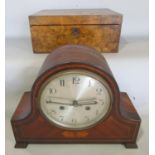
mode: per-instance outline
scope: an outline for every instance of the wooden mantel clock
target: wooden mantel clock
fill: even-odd
[[[136,140],[140,124],[140,118],[129,98],[127,94],[119,91],[119,89],[110,69],[105,59],[93,49],[84,46],[72,45],[67,45],[57,49],[50,54],[49,55],[42,66],[39,74],[33,85],[31,92],[25,92],[11,120],[13,130],[16,141],[15,148],[24,148],[31,143],[99,143],[119,143],[124,144],[126,148],[137,148]]]

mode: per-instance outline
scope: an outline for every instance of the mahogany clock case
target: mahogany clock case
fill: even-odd
[[[100,52],[105,52],[109,53],[118,52],[120,36],[121,31],[122,19],[122,15],[118,13],[108,9],[77,9],[72,10],[43,10],[34,14],[29,16],[30,28],[32,41],[33,53],[49,53],[60,46],[70,44],[81,45],[85,45],[94,48]]]
[[[106,61],[103,56],[98,53],[94,49],[83,46],[71,45],[67,45],[57,49],[50,54],[48,56],[42,66],[38,76],[36,79],[30,92],[25,92],[22,97],[18,106],[12,117],[11,122],[16,142],[15,148],[25,148],[28,144],[33,143],[119,143],[124,144],[128,148],[137,148],[136,142],[137,136],[139,129],[141,120],[131,101],[126,93],[120,92],[116,82],[110,69]],[[113,101],[111,110],[108,115],[106,119],[100,122],[94,126],[90,128],[81,130],[69,130],[58,127],[48,121],[41,113],[36,99],[39,91],[42,85],[48,78],[57,73],[65,70],[69,70],[71,69],[80,69],[89,71],[99,75],[108,83],[111,89],[114,100]]]

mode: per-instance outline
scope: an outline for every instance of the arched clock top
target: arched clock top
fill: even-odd
[[[95,49],[80,45],[67,45],[60,47],[51,52],[47,57],[44,62],[39,73],[39,75],[40,75],[49,69],[63,64],[76,63],[86,64],[99,68],[104,71],[108,74],[112,75],[112,73],[104,57],[99,53],[95,50]]]
[[[117,84],[109,67],[104,57],[96,51],[94,49],[83,46],[71,45],[67,45],[57,49],[49,54],[45,60],[42,66],[37,79],[36,80],[32,88],[31,94],[32,106],[33,104],[32,110],[37,108],[38,104],[36,99],[39,94],[40,89],[46,80],[47,80],[51,77],[60,72],[72,70],[79,70],[88,71],[92,73],[92,74],[96,74],[106,81],[109,86],[111,90],[113,99],[112,108],[111,110],[116,110],[114,111],[119,112],[120,93]]]

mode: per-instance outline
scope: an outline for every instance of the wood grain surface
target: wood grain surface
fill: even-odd
[[[49,53],[56,48],[63,45],[70,44],[80,45],[84,45],[95,48],[98,52],[116,52],[118,51],[121,29],[122,19],[122,15],[113,11],[106,9],[93,9],[89,10],[48,10],[42,11],[33,15],[29,16],[30,28],[32,40],[32,45],[34,53]]]
[[[86,45],[90,47],[94,48],[98,51],[103,52],[116,52],[118,49],[118,44],[120,32],[120,26],[118,25],[77,25],[73,26],[31,26],[32,40],[33,49],[37,54],[37,52],[44,53],[44,52],[49,53],[60,46],[69,44],[80,45]]]
[[[122,23],[122,15],[109,9],[69,9],[67,10],[42,10],[36,13],[29,16],[29,20],[31,25],[84,25],[105,24],[118,24],[118,25]]]

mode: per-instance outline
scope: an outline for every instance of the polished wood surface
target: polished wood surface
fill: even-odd
[[[69,44],[82,45],[86,45],[93,48],[93,47],[97,50],[101,52],[103,51],[106,52],[114,52],[118,51],[118,43],[120,32],[120,26],[118,25],[82,25],[84,26],[78,25],[79,26],[74,25],[76,26],[32,26],[31,29],[32,34],[33,38],[32,39],[33,48],[34,52],[44,52],[44,51],[49,53],[56,48],[63,45]]]
[[[18,120],[14,120],[14,118],[19,117],[19,118],[23,117],[22,113],[17,113],[17,111],[22,109],[17,109],[12,118],[12,125],[16,140],[16,147],[18,148],[27,147],[28,144],[33,143],[121,143],[130,148],[137,147],[136,143],[136,139],[138,132],[140,124],[140,119],[136,111],[134,111],[134,107],[126,93],[121,93],[121,102],[120,107],[122,106],[125,108],[120,108],[121,112],[121,117],[117,117],[116,115],[112,115],[103,123],[101,123],[96,126],[92,128],[81,131],[67,131],[63,129],[58,128],[48,122],[45,118],[40,115],[35,116],[37,117],[32,118],[26,116],[22,119],[17,121]],[[26,105],[29,105],[29,107],[26,106],[28,108],[23,109],[26,113],[30,115],[31,114],[29,110],[30,107],[31,109],[30,103],[25,101],[21,103],[23,104],[22,108]],[[27,97],[29,101],[30,97],[30,91],[29,94],[24,94],[24,97]],[[126,107],[129,107],[129,109],[126,109]],[[130,109],[131,110],[129,114],[129,110]],[[137,117],[133,119],[134,118],[132,116]],[[128,115],[125,114],[128,113]]]
[[[122,19],[122,15],[108,9],[93,9],[89,10],[45,10],[30,16],[29,17],[33,51],[36,53],[49,53],[56,48],[62,45],[70,44],[81,45],[86,45],[94,48],[100,52],[117,52],[118,50],[120,36]]]
[[[63,66],[69,64],[69,65],[78,64],[82,65],[86,64],[90,66],[94,66],[95,68],[99,68],[108,74],[112,76],[113,76],[111,71],[108,65],[108,64],[105,59],[101,54],[96,52],[97,51],[92,48],[86,47],[87,46],[73,45],[64,45],[66,46],[62,46],[52,51],[52,53],[48,55],[48,56],[44,62],[39,72],[39,76],[42,74],[44,74],[44,72],[51,69],[51,68],[55,68],[59,66]]]
[[[31,91],[24,94],[13,116],[11,121],[16,141],[16,148],[26,147],[30,143],[120,143],[124,145],[129,148],[137,148],[136,142],[137,136],[139,129],[141,120],[131,101],[126,93],[120,93],[119,89],[110,69],[104,57],[93,49],[87,47],[81,46],[68,46],[61,47],[51,53],[46,59],[42,66],[37,78],[34,83]],[[57,127],[53,124],[49,122],[41,112],[38,104],[36,99],[38,95],[40,89],[43,83],[49,78],[56,73],[71,69],[81,69],[90,71],[95,73],[104,78],[108,84],[112,92],[114,99],[111,110],[104,121],[101,120],[99,123],[92,127],[87,129],[74,131],[61,128]]]
[[[43,10],[38,12],[34,14],[29,16],[30,24],[33,25],[86,25],[91,24],[89,25],[100,24],[118,24],[118,25],[122,23],[122,15],[109,9],[72,9],[68,10]]]

